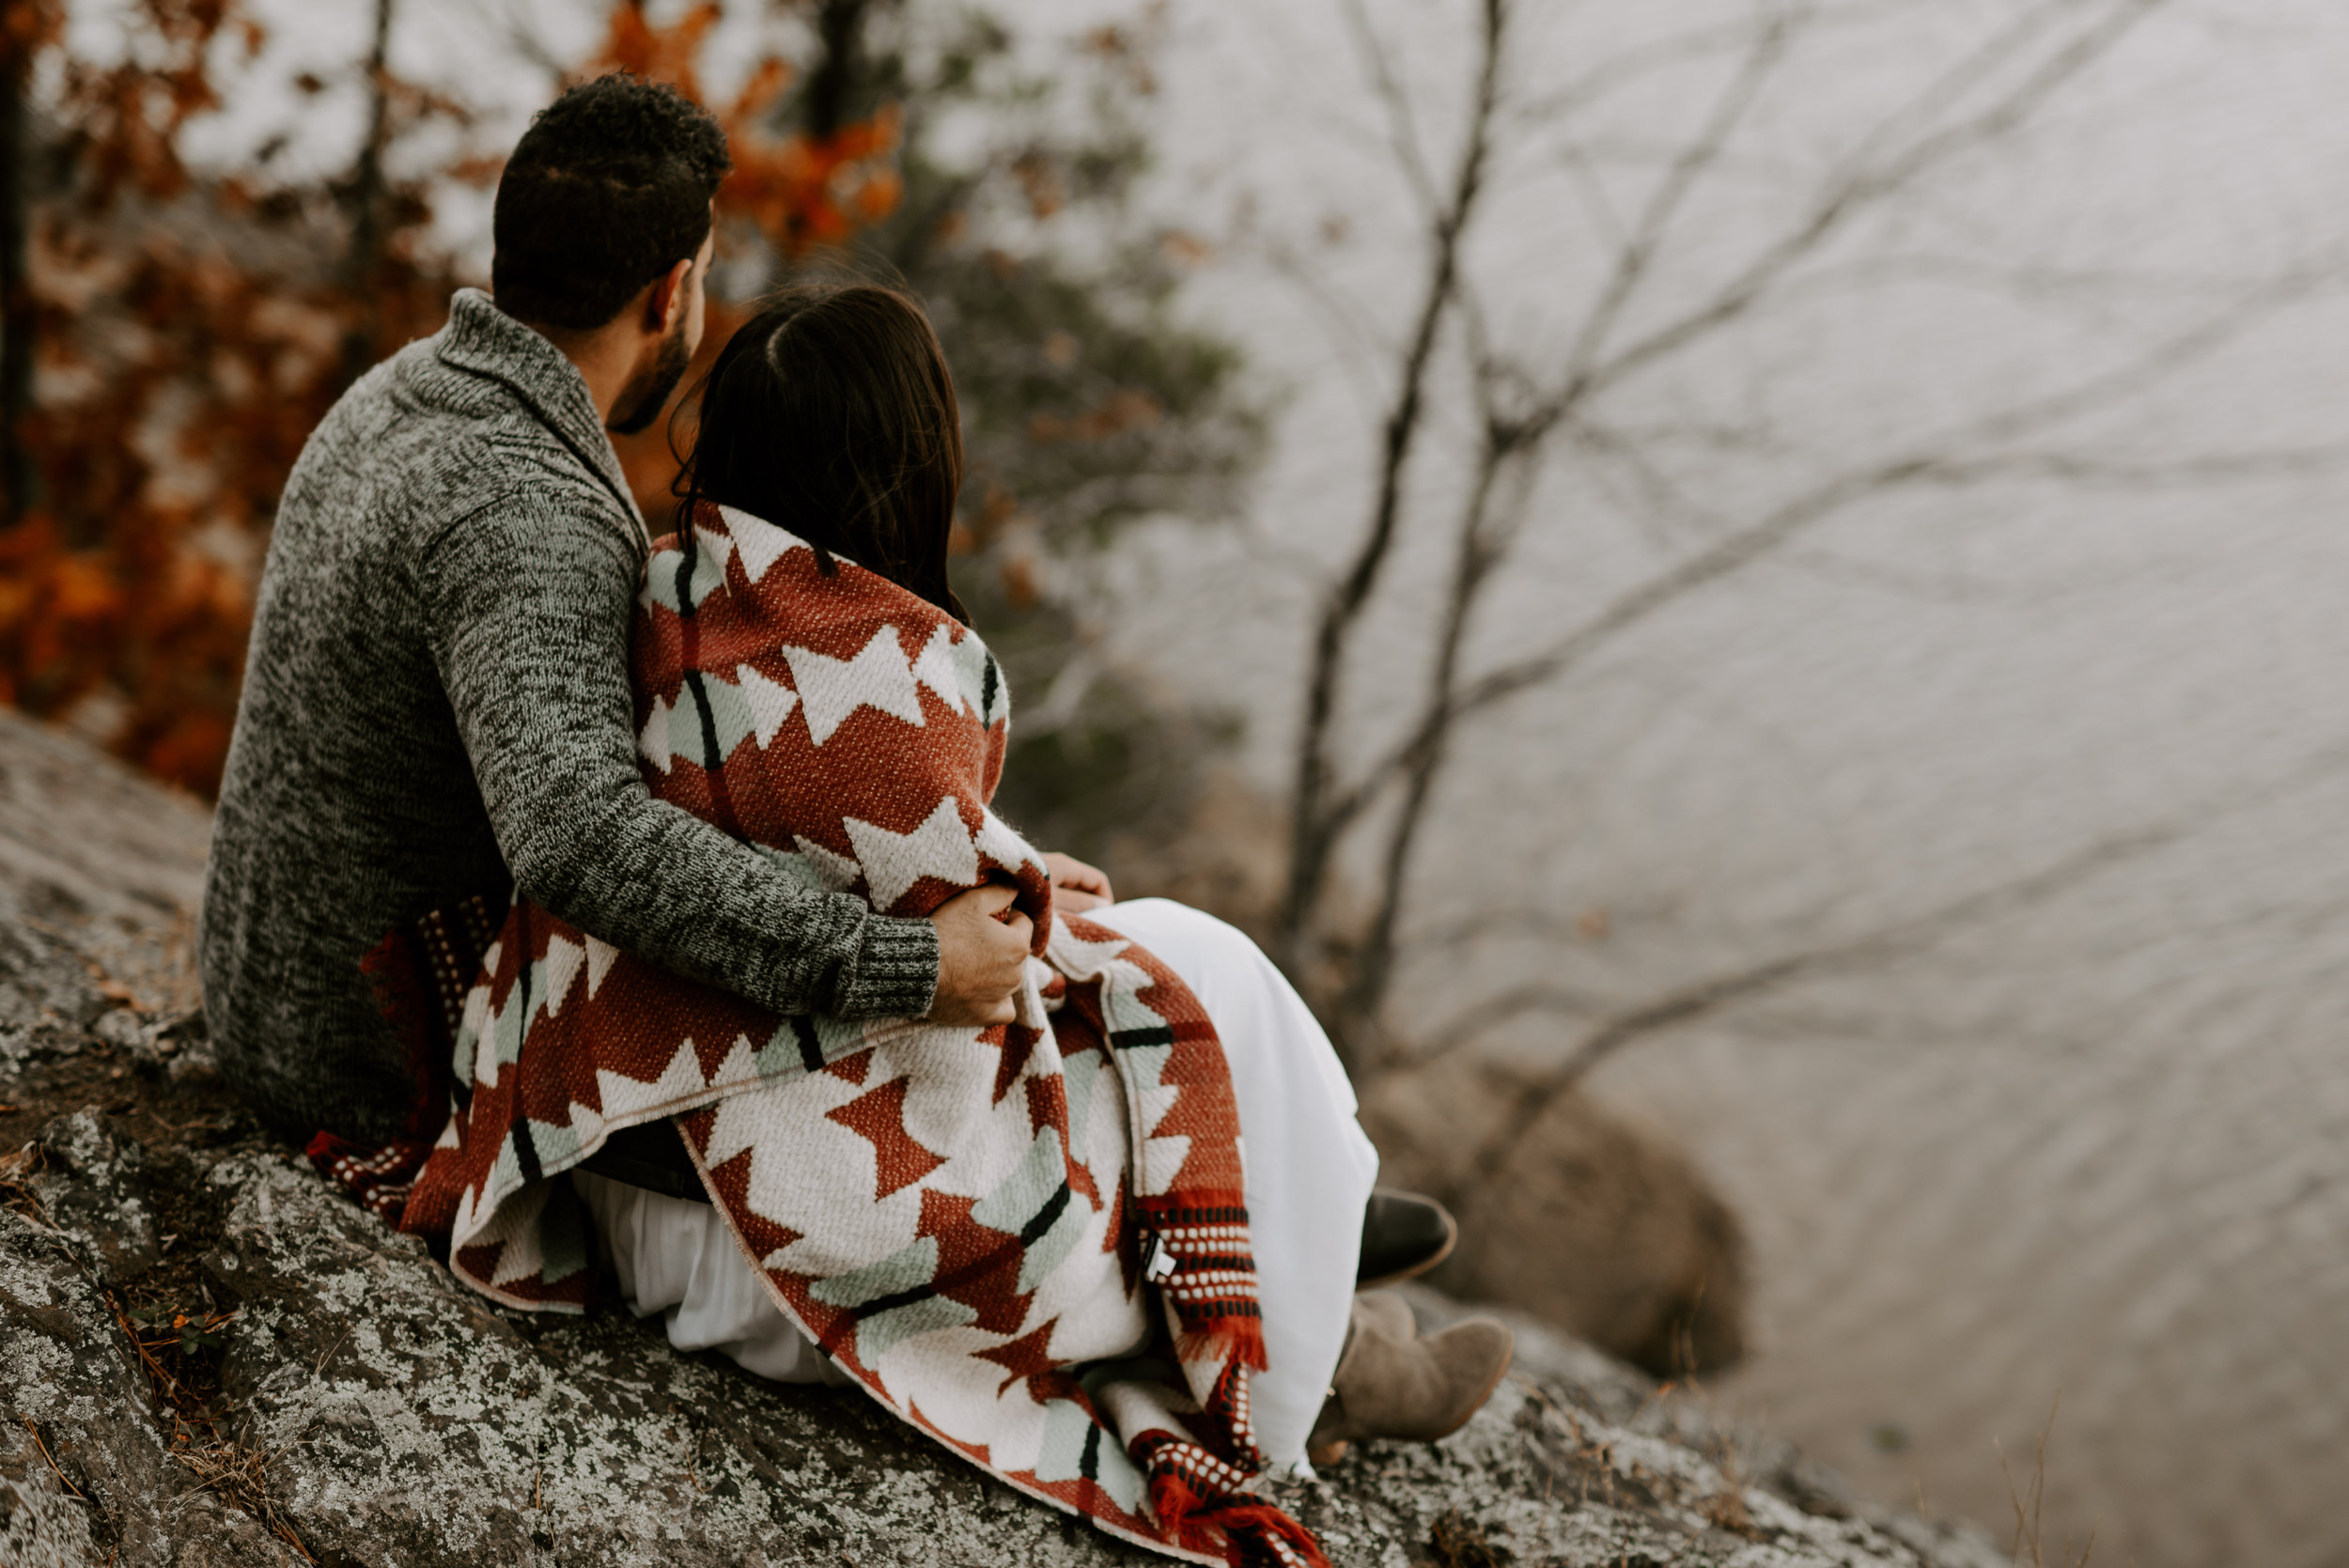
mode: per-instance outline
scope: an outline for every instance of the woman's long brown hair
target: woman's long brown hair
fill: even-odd
[[[811,545],[828,574],[839,555],[889,579],[961,620],[967,617],[947,582],[948,538],[964,464],[957,400],[941,349],[920,304],[903,292],[864,283],[809,283],[777,293],[726,342],[698,390],[694,441],[675,486],[688,519],[700,500],[729,505],[782,527]]]

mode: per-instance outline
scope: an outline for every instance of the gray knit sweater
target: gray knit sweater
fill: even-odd
[[[510,880],[539,904],[600,939],[786,1013],[918,1016],[930,1005],[939,966],[930,924],[877,916],[858,898],[812,893],[715,828],[649,796],[637,771],[628,664],[630,620],[646,550],[644,528],[582,377],[549,341],[465,289],[443,330],[376,368],[336,404],[308,442],[277,509],[218,813],[198,941],[207,1012],[224,1074],[279,1131],[381,1138],[395,1133],[413,1095],[400,1048],[379,1015],[358,960],[389,931],[430,910]]]

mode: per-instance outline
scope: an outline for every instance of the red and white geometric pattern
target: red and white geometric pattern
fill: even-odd
[[[919,917],[971,886],[1004,881],[1037,930],[1016,1022],[982,1030],[782,1017],[634,959],[518,899],[488,951],[455,1034],[453,1113],[407,1204],[404,1228],[449,1235],[452,1267],[477,1289],[519,1307],[578,1312],[591,1291],[587,1220],[560,1174],[591,1155],[614,1129],[673,1116],[716,1205],[781,1310],[878,1401],[1015,1486],[1159,1551],[1199,1562],[1324,1560],[1302,1527],[1250,1494],[1263,1465],[1248,1424],[1248,1374],[1263,1365],[1237,1110],[1221,1047],[1195,997],[1147,951],[1103,927],[1054,914],[1042,858],[988,809],[1005,751],[1007,700],[998,666],[975,634],[906,590],[739,512],[703,507],[689,538],[662,540],[653,554],[633,641],[639,752],[654,794],[734,833],[817,888],[857,893],[886,913]]]

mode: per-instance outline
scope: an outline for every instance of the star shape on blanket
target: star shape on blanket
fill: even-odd
[[[918,684],[929,687],[948,708],[964,708],[968,706],[957,667],[953,632],[949,626],[942,624],[934,629],[932,635],[911,665],[912,673]]]
[[[1042,869],[1042,860],[1020,835],[989,809],[983,808],[983,822],[974,841],[976,850],[1002,867],[1014,871],[1031,863]]]
[[[752,729],[761,749],[768,747],[799,703],[799,695],[790,689],[771,679],[751,665],[739,664],[736,671],[736,689],[739,693]]]
[[[924,1188],[916,1234],[937,1243],[937,1264],[929,1284],[938,1294],[972,1309],[977,1313],[971,1326],[998,1335],[1013,1333],[1026,1319],[1034,1293],[1019,1289],[1026,1247],[1020,1237],[992,1228],[975,1218],[976,1199]]]
[[[776,1267],[778,1256],[803,1236],[803,1233],[774,1220],[759,1210],[752,1198],[753,1170],[757,1152],[754,1146],[741,1147],[721,1161],[709,1161],[719,1108],[711,1103],[677,1118],[677,1130],[691,1148],[707,1163],[710,1184],[739,1230],[744,1248],[767,1268]]]
[[[1057,1314],[1031,1332],[991,1348],[975,1352],[977,1357],[1005,1367],[1010,1374],[998,1388],[999,1398],[1015,1384],[1052,1372],[1055,1366],[1050,1348],[1050,1340],[1059,1319]],[[1039,1405],[1044,1402],[1032,1385],[1028,1392]]]
[[[781,650],[790,669],[813,744],[820,748],[859,707],[871,706],[918,727],[927,723],[920,696],[920,685],[894,626],[883,624],[852,660],[843,660],[808,648],[787,645]]]
[[[925,876],[959,887],[974,886],[979,878],[978,854],[956,797],[945,795],[924,821],[910,831],[900,834],[852,816],[843,816],[842,824],[861,866],[874,908],[886,912]]]
[[[620,955],[619,950],[599,940],[592,935],[584,935],[584,946],[587,979],[587,993],[590,999],[595,997],[604,979]]]
[[[734,507],[719,507],[747,579],[754,584],[759,583],[775,562],[793,550],[807,547],[785,530]]]
[[[724,566],[736,548],[734,542],[728,535],[696,525],[693,532],[701,551],[715,567],[722,581]]]
[[[900,1076],[826,1113],[826,1118],[867,1139],[875,1147],[877,1202],[930,1174],[946,1162],[913,1138],[905,1128],[902,1112],[911,1079]]]

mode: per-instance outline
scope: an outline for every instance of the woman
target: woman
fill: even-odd
[[[985,1030],[784,1018],[639,962],[517,902],[485,959],[455,1046],[456,1110],[406,1209],[406,1228],[450,1235],[452,1266],[477,1288],[518,1306],[577,1311],[587,1299],[589,1230],[634,1312],[666,1313],[671,1339],[786,1381],[848,1381],[1019,1488],[1173,1556],[1237,1561],[1248,1542],[1281,1561],[1319,1561],[1310,1535],[1252,1494],[1256,1476],[1365,1436],[1437,1436],[1468,1419],[1507,1366],[1507,1330],[1480,1319],[1421,1341],[1393,1296],[1353,1297],[1362,1216],[1377,1165],[1334,1053],[1296,996],[1245,937],[1208,917],[1159,899],[1054,910],[1055,878],[1108,893],[1097,874],[1047,861],[988,810],[1007,735],[1002,675],[947,585],[947,539],[962,461],[955,388],[933,334],[911,300],[868,285],[818,285],[780,296],[727,343],[701,389],[696,443],[680,483],[691,525],[654,548],[634,640],[641,749],[654,793],[724,828],[816,883],[906,916],[983,885],[1032,922],[1034,955],[1008,1021]],[[704,1202],[633,1182],[613,1152],[673,1125]]]

